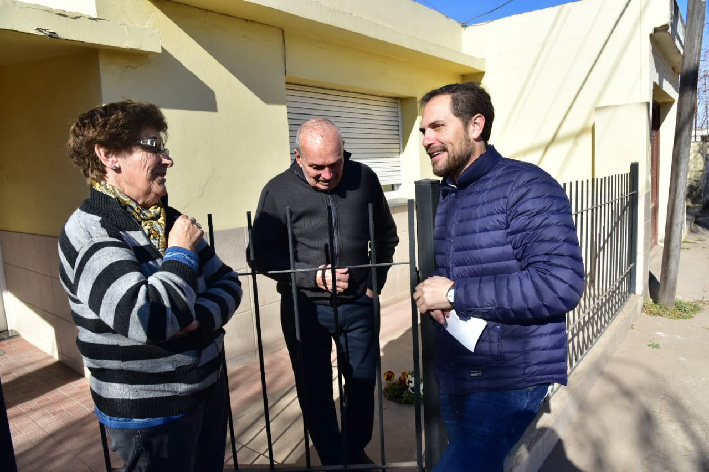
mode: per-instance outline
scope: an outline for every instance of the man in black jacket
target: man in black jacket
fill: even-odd
[[[303,124],[297,133],[295,159],[289,169],[272,179],[262,190],[253,228],[254,259],[251,264],[257,271],[286,271],[291,268],[286,211],[290,206],[297,304],[301,341],[296,340],[296,320],[290,273],[265,274],[277,281],[277,289],[281,296],[281,323],[295,374],[299,401],[313,443],[323,465],[371,463],[364,451],[372,436],[378,340],[374,319],[372,269],[360,266],[368,264],[370,248],[368,205],[372,204],[377,263],[391,263],[398,239],[396,228],[377,176],[368,166],[349,160],[339,128],[329,120],[317,118]],[[347,413],[343,415],[346,438],[346,457],[343,453],[342,436],[338,427],[332,388],[331,346],[333,338],[338,348],[339,360],[345,380],[344,399]],[[384,285],[389,267],[377,267],[376,272],[378,289]],[[333,305],[333,290],[338,295]]]

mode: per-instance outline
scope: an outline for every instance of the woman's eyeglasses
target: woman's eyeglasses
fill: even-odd
[[[163,142],[157,138],[146,138],[136,142],[143,150],[154,154],[163,155],[168,158],[170,157],[169,150],[165,148]]]

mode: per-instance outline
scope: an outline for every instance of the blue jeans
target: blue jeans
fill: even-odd
[[[451,395],[440,392],[441,415],[445,425],[449,443],[439,461],[432,472],[498,472],[502,471],[505,457],[519,440],[526,429],[535,417],[548,391],[549,384],[543,384],[512,390],[474,393],[462,395]]]
[[[200,471],[220,472],[224,471],[227,416],[226,376],[220,371],[220,376],[209,395],[199,406],[175,420],[156,427],[140,429],[112,428],[107,426],[106,430],[111,440],[110,448],[117,453],[124,463],[122,472],[158,472],[162,471],[179,472],[189,472]]]
[[[344,393],[347,455],[348,463],[360,463],[364,449],[371,439],[372,435],[374,408],[374,390],[376,382],[376,362],[378,354],[378,335],[374,328],[373,300],[364,294],[360,299],[337,306],[340,335],[336,336],[334,311],[331,306],[315,305],[303,297],[298,300],[301,340],[300,346],[296,341],[294,307],[292,297],[283,295],[281,302],[281,321],[285,339],[295,374],[298,398],[308,429],[309,434],[323,465],[334,465],[343,464],[343,439],[338,424],[335,403],[333,397],[333,376],[331,360],[332,339],[340,347],[340,364],[345,381]],[[299,364],[299,349],[303,370]]]

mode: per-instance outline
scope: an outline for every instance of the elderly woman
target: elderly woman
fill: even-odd
[[[223,471],[227,411],[226,378],[222,362],[224,326],[237,308],[242,293],[237,274],[223,263],[203,238],[203,231],[196,221],[167,206],[166,174],[174,162],[164,144],[167,123],[158,106],[127,100],[98,107],[82,114],[71,128],[67,148],[68,155],[81,170],[90,184],[90,195],[69,218],[59,238],[60,274],[78,330],[77,344],[90,374],[90,387],[98,416],[111,438],[111,448],[124,460],[124,471]]]

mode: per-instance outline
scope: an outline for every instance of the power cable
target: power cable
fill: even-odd
[[[500,9],[501,8],[515,0],[508,0],[495,8],[486,12],[476,16],[462,23],[462,24],[467,26],[468,25],[474,20],[481,17]]]

